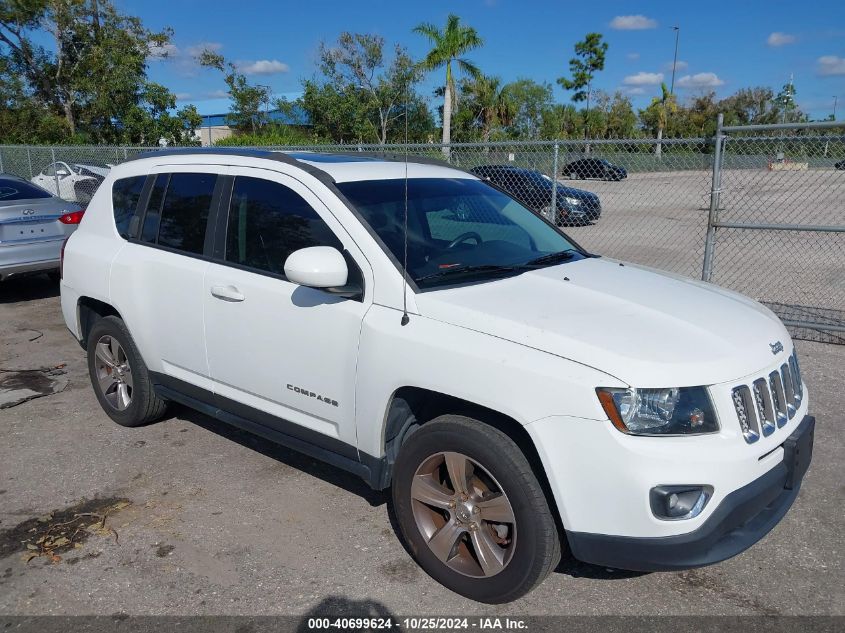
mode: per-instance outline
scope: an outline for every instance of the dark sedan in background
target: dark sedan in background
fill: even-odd
[[[471,172],[500,188],[527,206],[539,212],[545,217],[559,225],[564,224],[576,225],[597,221],[601,214],[601,205],[598,197],[593,193],[564,186],[551,180],[540,172],[508,165],[488,165],[472,168]],[[554,221],[551,214],[552,192],[555,185],[557,189],[556,198],[557,213]]]
[[[605,159],[595,158],[582,158],[569,163],[563,168],[562,173],[565,177],[572,179],[597,179],[617,181],[624,180],[627,176],[627,171],[623,167],[613,164]]]

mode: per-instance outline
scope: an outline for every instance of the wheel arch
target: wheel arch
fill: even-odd
[[[395,461],[402,443],[418,428],[427,422],[445,414],[461,415],[475,419],[500,431],[509,437],[524,454],[542,488],[557,525],[560,535],[564,534],[560,513],[539,454],[532,438],[522,424],[512,417],[487,406],[429,389],[412,386],[403,386],[393,393],[385,412],[382,436],[385,466],[380,487],[385,488],[390,485]]]
[[[81,296],[77,303],[77,313],[80,332],[80,343],[84,349],[87,347],[88,336],[92,328],[97,320],[110,316],[114,316],[122,320],[120,313],[110,304],[94,298],[86,296]]]

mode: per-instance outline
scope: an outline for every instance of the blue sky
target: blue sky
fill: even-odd
[[[120,9],[140,17],[149,28],[172,27],[175,33],[170,58],[150,63],[149,77],[169,87],[185,103],[195,103],[202,114],[226,111],[228,103],[220,73],[196,67],[191,54],[207,45],[242,67],[253,83],[268,85],[276,95],[298,96],[301,78],[314,74],[319,41],[332,42],[342,30],[375,33],[406,46],[415,58],[424,55],[428,44],[410,30],[423,20],[442,26],[448,13],[457,13],[485,39],[485,46],[468,55],[485,73],[497,75],[508,81],[523,77],[553,83],[556,101],[569,102],[569,94],[556,85],[555,79],[567,72],[574,44],[590,31],[602,32],[609,45],[605,69],[598,75],[594,87],[612,92],[618,88],[630,94],[636,107],[643,107],[659,90],[660,81],[670,82],[674,42],[673,25],[681,26],[675,86],[681,100],[712,87],[720,97],[746,86],[763,85],[778,90],[793,74],[799,105],[815,119],[831,114],[835,95],[839,97],[838,118],[845,116],[845,0],[816,0],[812,3],[776,0],[745,0],[698,2],[643,0],[632,2],[576,2],[520,0],[485,0],[406,2],[377,0],[243,1],[237,3],[194,0],[115,0]],[[428,76],[423,86],[427,95],[442,80],[439,74]]]

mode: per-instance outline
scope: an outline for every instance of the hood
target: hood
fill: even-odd
[[[746,376],[772,364],[774,360],[769,344],[781,340],[787,354],[791,352],[788,333],[774,314],[755,301],[715,286],[604,258],[589,258],[494,281],[421,293],[415,298],[421,315],[541,350],[597,369],[635,387],[659,387],[711,385]]]

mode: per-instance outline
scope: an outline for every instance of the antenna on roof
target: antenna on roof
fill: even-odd
[[[404,326],[408,324],[410,319],[407,310],[407,278],[408,248],[408,92],[408,88],[406,83],[404,114],[404,158],[405,168],[404,191],[404,229],[403,244],[404,248],[403,259],[403,286],[402,290],[403,294],[403,314],[401,320],[401,325]]]

